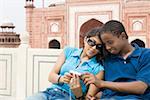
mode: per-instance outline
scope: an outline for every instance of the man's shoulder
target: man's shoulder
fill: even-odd
[[[145,56],[150,56],[150,48],[141,48],[141,57],[142,55]]]
[[[150,59],[150,49],[148,48],[141,48],[140,52],[141,50],[141,53],[138,59],[139,61],[139,63],[144,64],[145,63],[149,63]]]

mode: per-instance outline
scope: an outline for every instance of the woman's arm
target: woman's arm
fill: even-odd
[[[65,61],[65,56],[63,51],[58,58],[55,65],[54,66],[49,74],[48,80],[50,81],[48,82],[57,83],[58,83],[58,79],[59,77],[58,73],[60,72],[61,67]]]
[[[66,60],[64,52],[62,52],[58,58],[56,62],[56,63],[53,68],[49,74],[48,80],[50,81],[48,82],[57,83],[69,83],[72,76],[70,73],[69,75],[69,73],[62,76],[58,75],[59,71],[60,73],[61,68],[65,61]]]

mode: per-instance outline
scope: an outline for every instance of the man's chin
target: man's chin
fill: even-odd
[[[116,55],[118,54],[118,52],[112,51],[109,53]]]

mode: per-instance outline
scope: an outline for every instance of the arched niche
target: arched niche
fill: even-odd
[[[54,22],[50,23],[50,32],[55,33],[61,32],[60,31],[60,26],[58,22]]]
[[[56,49],[60,49],[60,42],[55,39],[54,39],[50,41],[49,44],[49,48]]]
[[[79,38],[80,43],[79,46],[81,49],[84,45],[84,38],[87,32],[94,28],[102,26],[104,24],[102,22],[94,18],[91,19],[85,22],[81,25],[79,35],[80,33],[80,40]]]
[[[132,28],[133,26],[133,31],[142,31],[143,29],[143,23],[140,21],[136,21],[134,22]]]

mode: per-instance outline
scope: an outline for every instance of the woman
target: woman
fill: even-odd
[[[49,75],[49,80],[52,84],[53,83],[47,90],[39,93],[35,95],[28,98],[26,99],[29,100],[65,100],[76,99],[80,99],[87,93],[87,95],[94,95],[96,94],[98,90],[97,89],[94,85],[91,84],[89,87],[88,91],[87,91],[87,87],[82,80],[80,80],[80,75],[75,74],[71,74],[73,73],[69,71],[71,70],[75,71],[78,73],[82,74],[87,73],[91,73],[97,76],[97,78],[102,79],[103,77],[103,70],[104,70],[100,63],[98,63],[97,58],[99,58],[101,56],[101,52],[100,52],[102,47],[101,42],[96,34],[99,32],[98,28],[96,28],[87,33],[84,39],[84,48],[79,49],[77,48],[66,47],[61,54],[52,70]],[[78,90],[79,94],[76,94],[74,90],[72,89],[72,83],[74,78],[79,79],[81,84],[82,90],[80,88],[79,92]]]

